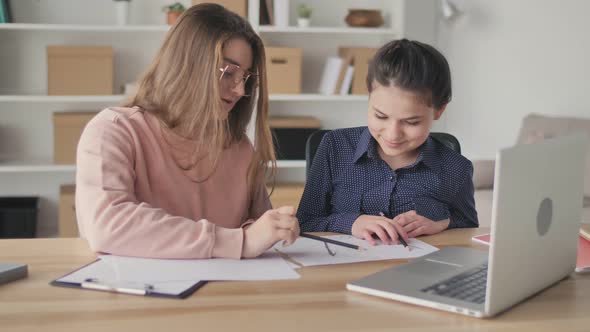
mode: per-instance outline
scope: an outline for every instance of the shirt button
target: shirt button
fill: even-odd
[[[394,176],[392,174],[389,178],[390,181],[393,181],[394,180]]]

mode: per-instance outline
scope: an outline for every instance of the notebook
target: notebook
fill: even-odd
[[[590,241],[582,234],[580,234],[578,245],[577,259],[575,271],[579,273],[585,273],[590,272]],[[489,245],[491,235],[489,234],[485,234],[472,237],[472,240],[484,244]]]

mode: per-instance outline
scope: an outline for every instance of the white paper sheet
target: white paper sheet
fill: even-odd
[[[279,242],[274,248],[282,253],[287,255],[292,259],[300,263],[304,266],[339,264],[390,259],[406,259],[419,257],[438,250],[437,248],[417,239],[411,239],[408,243],[412,251],[409,251],[401,245],[388,245],[380,244],[376,246],[371,246],[367,241],[356,238],[350,235],[334,235],[325,237],[332,239],[357,245],[365,250],[357,250],[331,244],[328,244],[329,248],[337,255],[331,256],[327,251],[323,242],[306,238],[300,238],[292,245],[288,247],[282,247]]]
[[[173,281],[169,281],[154,283],[144,278],[140,278],[135,280],[122,279],[116,272],[112,265],[102,260],[98,260],[57,280],[60,282],[74,283],[79,284],[88,279],[93,279],[98,283],[104,285],[134,289],[141,289],[148,285],[152,286],[154,292],[163,294],[178,295],[186,290],[196,284],[200,280]]]
[[[138,258],[109,255],[100,256],[101,259],[110,264],[116,279],[140,281],[149,283],[197,280],[266,280],[297,279],[301,276],[291,268],[277,253],[268,252],[254,259],[244,259],[240,260],[228,259],[177,260]]]

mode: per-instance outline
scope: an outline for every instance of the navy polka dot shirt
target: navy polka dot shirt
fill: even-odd
[[[361,214],[378,215],[382,211],[388,219],[411,210],[433,221],[450,219],[449,228],[478,227],[477,213],[475,209],[473,181],[473,164],[463,156],[429,137],[420,148],[419,156],[414,164],[395,170],[379,157],[377,150],[378,145],[366,126],[334,130],[324,135],[313,161],[297,214],[300,224],[301,231],[326,231],[350,234],[353,223]]]

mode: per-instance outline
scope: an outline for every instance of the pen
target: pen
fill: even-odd
[[[153,288],[152,286],[147,286],[143,289],[139,289],[123,287],[113,286],[105,284],[98,283],[96,279],[89,278],[84,280],[80,285],[82,288],[96,290],[113,292],[118,293],[122,293],[136,295],[145,295],[150,293]]]
[[[359,246],[352,244],[335,240],[310,234],[308,233],[301,233],[300,236],[302,237],[320,241],[349,248],[359,250],[360,248]]]
[[[398,234],[398,239],[401,244],[408,249],[409,252],[410,248],[407,243],[401,236],[401,235]],[[385,217],[385,214],[383,212],[379,212],[379,215],[383,217]]]

